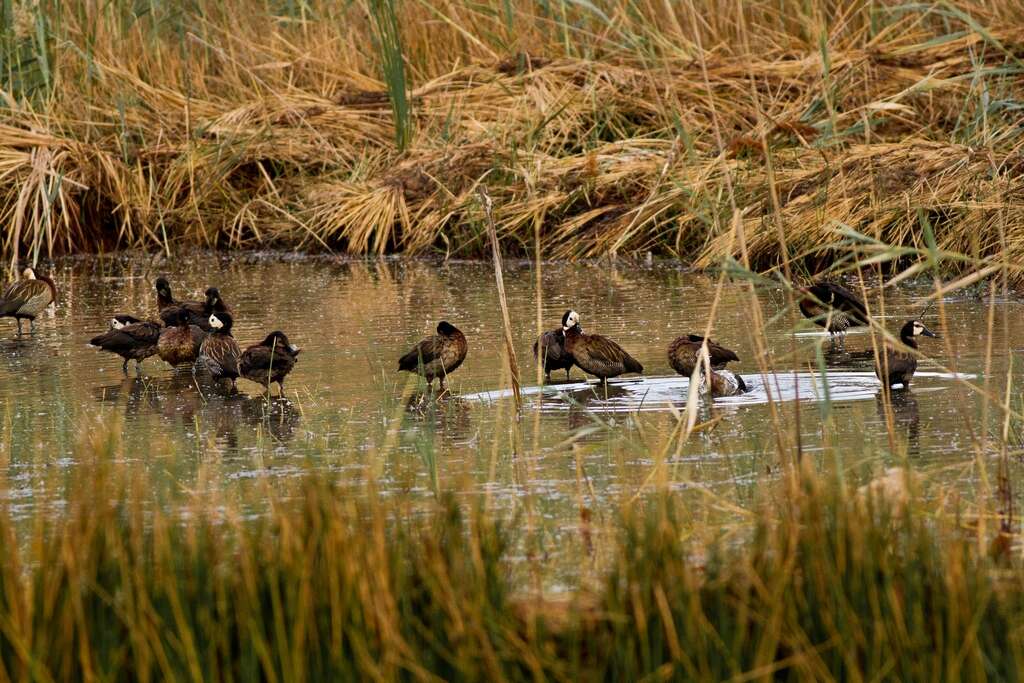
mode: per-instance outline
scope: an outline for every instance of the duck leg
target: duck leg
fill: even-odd
[[[21,337],[23,333],[22,330],[22,322],[21,318],[16,318],[17,327],[18,333],[17,331],[17,336]]]
[[[284,397],[283,380],[283,379],[277,382],[279,389],[279,395],[282,399]]]
[[[125,357],[122,368],[124,374],[127,376],[128,372],[128,365],[129,359]]]
[[[566,368],[566,381],[568,382],[570,379],[570,372],[571,368]]]
[[[34,336],[35,332],[34,323],[34,318],[29,318],[30,328],[29,334]]]

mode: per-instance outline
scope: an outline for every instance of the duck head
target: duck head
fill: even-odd
[[[567,332],[572,329],[576,328],[578,331],[581,330],[579,314],[573,310],[569,310],[564,313],[562,320],[562,329],[563,333]]]
[[[211,328],[215,331],[225,333],[230,333],[233,325],[233,320],[231,315],[226,312],[217,312],[211,314],[209,317],[209,323]]]
[[[155,287],[158,294],[161,298],[168,300],[172,300],[172,295],[170,285],[167,279],[163,277],[159,277],[155,283]]]
[[[110,327],[115,330],[119,330],[130,324],[141,322],[138,318],[128,315],[119,314],[112,317],[110,321]]]
[[[205,302],[207,309],[215,309],[219,306],[222,307],[223,302],[220,296],[219,291],[216,287],[209,287],[205,292]]]
[[[459,331],[455,327],[446,321],[441,321],[437,326],[436,330],[437,334],[444,336],[450,336],[454,334]]]
[[[904,339],[920,336],[924,336],[934,338],[938,338],[940,337],[931,331],[921,322],[917,320],[910,320],[902,327],[900,336]]]
[[[261,346],[272,348],[286,348],[291,355],[296,356],[302,350],[298,347],[291,344],[284,332],[277,330],[270,333],[261,344]]]

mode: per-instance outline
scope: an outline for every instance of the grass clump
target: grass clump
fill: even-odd
[[[1016,679],[1024,662],[1024,573],[1018,561],[980,551],[977,541],[881,495],[854,493],[812,471],[790,473],[777,482],[780,504],[765,509],[744,539],[698,547],[682,540],[686,511],[669,494],[655,495],[623,508],[616,531],[602,550],[609,570],[600,584],[556,599],[525,591],[510,578],[512,526],[501,524],[474,504],[443,495],[433,512],[411,516],[400,501],[355,503],[341,499],[324,479],[310,479],[297,500],[272,500],[268,515],[244,522],[231,505],[195,502],[183,518],[149,510],[137,486],[99,459],[85,466],[65,513],[40,516],[19,530],[6,512],[0,514],[0,529],[6,550],[0,564],[0,680],[111,680],[194,679],[238,680],[441,679],[717,679],[791,678]]]
[[[125,248],[284,246],[366,253],[434,251],[471,257],[487,254],[474,189],[486,182],[505,249],[553,258],[582,258],[651,250],[706,266],[739,256],[761,269],[792,259],[815,265],[828,260],[844,225],[891,244],[920,247],[919,210],[934,221],[939,249],[985,258],[1005,249],[1014,259],[1024,255],[1021,173],[1022,10],[1016,1],[931,4],[801,2],[639,4],[617,0],[552,4],[501,0],[468,6],[443,0],[285,3],[227,2],[11,3],[2,4],[19,17],[2,35],[4,110],[0,131],[0,218],[11,227],[0,247],[3,255]]]

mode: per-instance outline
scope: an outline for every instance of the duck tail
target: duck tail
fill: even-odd
[[[625,360],[625,365],[627,372],[642,374],[643,370],[643,366],[637,361],[633,357],[627,356]]]

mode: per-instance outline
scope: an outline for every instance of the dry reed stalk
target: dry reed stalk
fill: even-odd
[[[481,185],[477,188],[477,192],[484,210],[488,235],[492,250],[496,287],[502,315],[504,338],[511,384],[517,410],[521,409],[520,378],[507,301],[503,282],[502,261],[498,237],[493,218],[493,202],[485,187]]]

